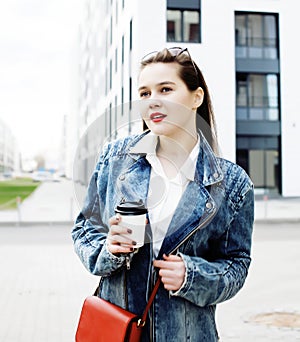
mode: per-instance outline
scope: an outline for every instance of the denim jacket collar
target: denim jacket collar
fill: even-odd
[[[223,175],[220,167],[217,161],[217,158],[200,130],[199,129],[200,143],[200,147],[194,181],[199,184],[203,184],[204,186],[208,186],[221,181],[223,179]],[[130,156],[136,160],[140,158],[145,156],[149,151],[149,145],[152,145],[154,138],[156,141],[156,136],[152,134],[149,130],[140,135],[135,138],[128,146],[127,151]]]

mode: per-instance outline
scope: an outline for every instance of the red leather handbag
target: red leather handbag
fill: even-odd
[[[158,278],[142,316],[140,317],[109,302],[96,296],[90,296],[85,299],[82,309],[76,333],[76,342],[122,342],[140,342],[142,331],[146,321],[148,312],[159,287],[161,279]]]

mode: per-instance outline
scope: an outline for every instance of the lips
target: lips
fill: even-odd
[[[157,122],[161,122],[167,115],[157,112],[153,113],[150,116],[150,120],[157,123]]]

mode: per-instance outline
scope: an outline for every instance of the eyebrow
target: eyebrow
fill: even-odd
[[[170,85],[175,85],[175,82],[169,81],[164,81],[163,82],[159,82],[159,83],[155,85],[157,86],[168,85],[172,84]],[[138,92],[139,91],[149,88],[146,86],[142,86],[138,88]]]

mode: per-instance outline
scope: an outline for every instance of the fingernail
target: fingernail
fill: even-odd
[[[133,252],[134,250],[134,248],[130,248],[130,251]]]
[[[134,245],[137,245],[137,242],[136,241],[132,241],[133,246]]]
[[[127,231],[130,235],[132,232],[132,230],[128,228]]]

